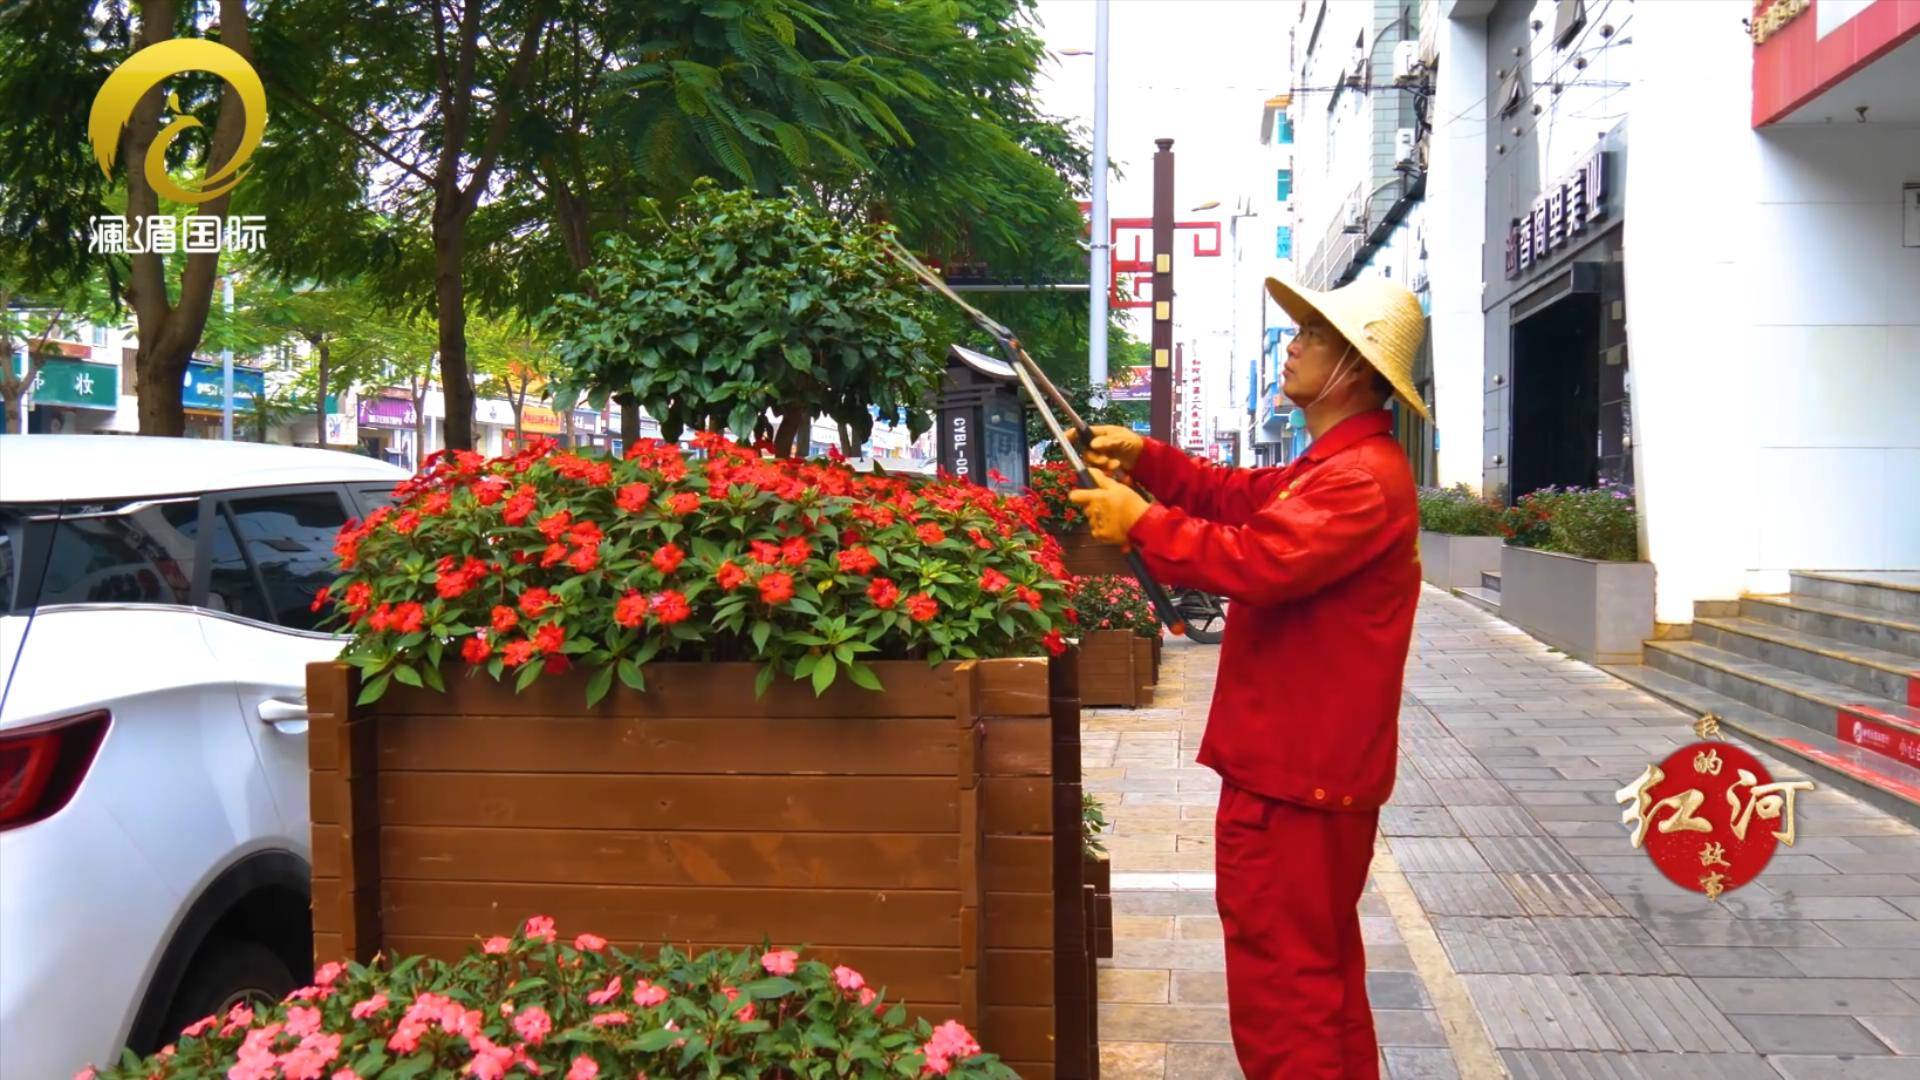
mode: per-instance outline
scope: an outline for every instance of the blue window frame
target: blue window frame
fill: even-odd
[[[1293,174],[1291,168],[1282,168],[1277,170],[1276,179],[1276,199],[1284,203],[1290,199],[1293,179]]]
[[[1276,259],[1291,259],[1293,243],[1292,227],[1283,225],[1276,227]]]
[[[1292,144],[1294,140],[1293,135],[1293,129],[1290,118],[1283,113],[1276,116],[1276,143],[1284,145]]]

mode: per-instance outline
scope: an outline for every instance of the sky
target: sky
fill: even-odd
[[[1109,36],[1109,155],[1124,175],[1109,184],[1110,213],[1115,217],[1150,217],[1152,210],[1152,161],[1156,138],[1174,138],[1176,219],[1225,221],[1235,198],[1271,181],[1256,163],[1262,102],[1288,87],[1287,35],[1299,5],[1268,0],[1111,0]],[[1057,55],[1067,49],[1092,49],[1094,41],[1094,0],[1039,0],[1043,39],[1056,57],[1038,88],[1042,110],[1083,125],[1091,139],[1093,115],[1093,57]],[[1191,238],[1176,234],[1175,340],[1198,341],[1206,358],[1224,365],[1232,305],[1227,258],[1193,258]],[[1191,208],[1217,198],[1222,208],[1196,212]],[[1147,321],[1135,317],[1135,337],[1146,337]],[[1132,235],[1122,234],[1119,255],[1132,248]],[[1262,237],[1242,232],[1242,243],[1262,243]],[[1150,251],[1148,237],[1140,233],[1142,258]],[[1242,297],[1242,303],[1258,303],[1258,295]]]

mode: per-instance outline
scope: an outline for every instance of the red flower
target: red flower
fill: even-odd
[[[529,485],[521,485],[506,503],[502,515],[506,524],[516,526],[523,525],[537,507],[537,498],[534,488]]]
[[[686,515],[698,509],[701,501],[700,496],[690,492],[678,492],[668,498],[668,510],[675,515]]]
[[[936,524],[928,522],[917,527],[916,534],[922,542],[930,546],[939,544],[946,539],[946,533]]]
[[[684,551],[672,543],[668,543],[656,551],[651,559],[651,564],[662,574],[671,574],[681,565],[685,557]]]
[[[651,598],[650,605],[652,611],[662,624],[671,625],[682,621],[689,617],[691,613],[689,604],[683,594],[677,590],[668,589],[656,594]]]
[[[331,597],[331,587],[320,587],[310,605],[310,612],[319,612],[329,601]]]
[[[420,516],[418,512],[410,509],[400,513],[394,520],[394,530],[403,535],[409,535],[416,530],[420,522]]]
[[[435,491],[422,502],[421,513],[426,516],[438,516],[445,513],[449,509],[451,501],[451,493],[444,491]]]
[[[664,458],[657,463],[656,467],[661,477],[669,483],[676,483],[685,478],[687,471],[685,463],[677,450],[669,450]]]
[[[564,628],[553,622],[540,626],[533,638],[534,646],[543,653],[550,654],[558,652],[564,643],[565,635]]]
[[[537,619],[549,608],[558,604],[558,599],[548,589],[535,587],[526,591],[521,595],[519,606],[520,612],[529,618]]]
[[[506,644],[503,650],[504,665],[510,668],[522,666],[533,658],[537,648],[533,641],[523,639]]]
[[[924,593],[918,593],[906,600],[906,611],[910,618],[917,622],[928,622],[939,613],[939,605],[932,597]]]
[[[622,486],[618,491],[615,504],[622,510],[632,513],[638,513],[646,508],[651,494],[651,488],[647,483],[637,482]]]
[[[392,624],[394,629],[403,634],[418,632],[422,629],[424,620],[424,607],[417,602],[410,601],[401,604],[393,610]]]
[[[1005,589],[1010,583],[1010,579],[998,570],[989,567],[983,572],[980,583],[982,589],[991,593],[998,593]]]
[[[358,548],[364,536],[364,532],[350,524],[342,528],[337,535],[333,546],[333,550],[343,569],[352,569],[357,559]]]
[[[483,634],[475,633],[464,641],[461,654],[463,659],[471,665],[485,664],[491,655],[491,648]]]
[[[473,488],[478,503],[483,506],[492,506],[503,499],[510,485],[503,477],[488,477],[477,482]]]
[[[770,605],[777,606],[791,599],[794,594],[792,576],[782,572],[768,573],[760,579],[759,586],[762,601]]]
[[[804,565],[812,553],[810,546],[803,537],[788,537],[781,545],[781,558],[787,565],[796,567]]]
[[[510,607],[496,605],[491,612],[491,625],[495,635],[502,635],[513,629],[518,623],[518,616],[514,609]]]
[[[993,547],[993,542],[978,530],[969,530],[969,536],[976,547],[982,550],[991,550]]]
[[[756,540],[750,542],[751,553],[754,561],[762,565],[774,565],[779,561],[781,554],[781,546],[770,542]]]
[[[593,570],[599,563],[599,552],[597,546],[577,548],[567,560],[567,564],[576,571],[583,573]]]
[[[391,603],[381,603],[368,618],[369,627],[377,632],[385,632],[391,627]]]
[[[1043,639],[1043,643],[1052,655],[1062,655],[1067,649],[1065,639],[1057,629],[1051,629]]]
[[[574,524],[568,532],[568,539],[575,547],[597,547],[603,540],[604,534],[600,526],[591,521],[581,521]]]
[[[538,524],[539,531],[550,541],[558,541],[562,535],[566,533],[572,521],[571,512],[563,509],[545,517]]]
[[[748,577],[746,572],[729,560],[722,563],[716,571],[716,580],[722,589],[730,591],[746,581]]]
[[[1042,605],[1042,599],[1039,593],[1031,587],[1024,585],[1017,585],[1015,589],[1016,595],[1019,600],[1035,610],[1039,610]]]
[[[568,557],[569,549],[563,544],[555,542],[548,545],[541,556],[540,564],[544,569],[558,564]]]
[[[365,582],[354,582],[348,588],[344,601],[344,605],[353,616],[357,617],[363,615],[372,602],[372,590],[370,585]]]
[[[882,609],[890,609],[894,607],[899,597],[899,590],[897,585],[889,579],[881,577],[872,579],[867,590],[867,595],[876,606]]]
[[[572,662],[563,654],[554,654],[546,657],[545,672],[557,675],[563,674],[572,668]]]
[[[850,547],[837,552],[836,557],[839,568],[845,572],[860,574],[868,573],[878,565],[878,559],[865,547]]]
[[[624,627],[632,628],[640,625],[644,620],[648,607],[647,599],[638,591],[630,590],[615,604],[614,621]]]

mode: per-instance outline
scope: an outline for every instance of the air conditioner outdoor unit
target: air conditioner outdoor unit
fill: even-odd
[[[1415,75],[1419,54],[1419,41],[1407,40],[1396,44],[1394,52],[1394,77],[1396,81],[1409,80]]]
[[[1416,157],[1416,129],[1404,127],[1396,130],[1395,151],[1395,164],[1409,163]]]

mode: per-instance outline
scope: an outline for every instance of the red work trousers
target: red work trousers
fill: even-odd
[[[1227,784],[1222,789],[1215,825],[1217,901],[1224,928],[1229,1013],[1237,1060],[1249,1080],[1378,1080],[1378,1052],[1365,980],[1366,967],[1358,911],[1371,860],[1378,814],[1323,811],[1263,797]]]

